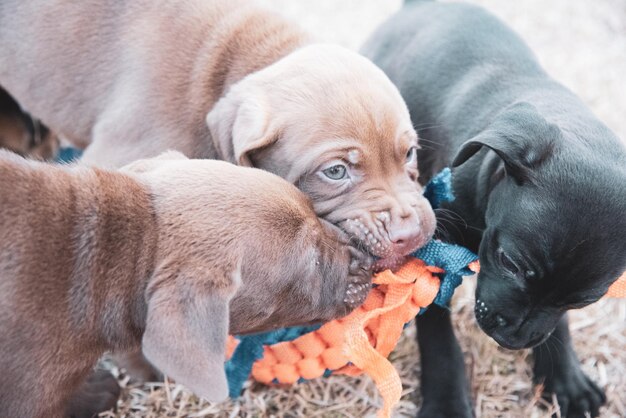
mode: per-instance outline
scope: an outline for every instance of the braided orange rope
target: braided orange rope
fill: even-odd
[[[426,265],[423,261],[413,258],[394,273],[389,270],[376,274],[372,282],[378,286],[372,289],[363,305],[344,318],[328,322],[317,330],[306,334],[292,341],[283,342],[264,347],[263,358],[255,362],[252,369],[252,375],[255,380],[267,384],[277,381],[282,384],[296,383],[300,378],[311,379],[323,376],[328,369],[337,374],[356,376],[366,372],[374,381],[383,399],[383,407],[379,412],[379,417],[390,417],[392,409],[400,399],[402,387],[398,373],[387,358],[398,342],[405,324],[417,315],[421,309],[430,305],[436,297],[441,281],[434,273],[441,273],[442,269]],[[626,272],[609,289],[607,296],[626,298]],[[232,336],[228,343],[227,352],[229,358],[238,343]],[[472,271],[479,272],[479,262],[473,262],[469,266]]]
[[[427,266],[422,260],[412,259],[394,273],[389,270],[376,274],[372,282],[378,286],[371,290],[363,305],[344,318],[328,322],[318,329],[293,340],[264,347],[263,358],[255,362],[251,374],[256,381],[269,384],[275,381],[288,384],[297,382],[300,378],[311,379],[323,376],[327,369],[334,373],[355,376],[364,372],[372,377],[383,398],[383,408],[378,415],[382,417],[389,417],[393,408],[400,398],[402,389],[399,375],[387,358],[398,342],[405,324],[417,315],[421,309],[430,305],[439,292],[440,279],[432,273],[444,272],[437,267]],[[230,340],[229,357],[237,342]],[[477,269],[477,264],[472,263],[471,268]]]

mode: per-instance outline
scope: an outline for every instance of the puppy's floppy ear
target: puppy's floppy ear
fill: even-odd
[[[145,330],[142,342],[142,350],[148,360],[164,373],[187,387],[199,396],[210,401],[221,401],[227,397],[228,391],[224,368],[225,356],[225,347],[229,325],[229,302],[236,290],[236,285],[220,287],[195,280],[198,278],[178,273],[175,278],[166,274],[152,281],[157,284],[148,289],[148,311]]]
[[[242,92],[236,86],[226,96],[221,99],[207,115],[206,120],[215,147],[222,159],[243,166],[254,166],[249,155],[254,151],[270,146],[278,140],[279,133],[274,120],[272,119],[268,104],[258,92],[251,91],[246,94]]]
[[[123,172],[144,173],[152,170],[160,165],[160,163],[166,160],[184,160],[188,159],[185,155],[177,151],[170,150],[162,153],[155,157],[146,159],[137,160],[126,165],[119,170]]]
[[[454,159],[452,165],[456,167],[464,163],[475,154],[484,146],[490,148],[501,158],[505,165],[506,171],[519,185],[533,180],[533,170],[541,165],[553,154],[556,143],[562,134],[559,128],[542,117],[534,106],[528,103],[522,102],[511,106],[497,116],[490,126],[473,138],[463,144]]]

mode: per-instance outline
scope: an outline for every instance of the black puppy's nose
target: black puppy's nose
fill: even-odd
[[[491,329],[508,325],[508,321],[500,314],[489,309],[489,308],[484,302],[477,298],[475,306],[475,315],[479,323],[484,327]]]

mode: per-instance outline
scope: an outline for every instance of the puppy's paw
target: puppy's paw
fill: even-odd
[[[67,411],[67,416],[73,418],[90,418],[95,417],[100,413],[116,407],[121,390],[117,381],[113,375],[109,372],[104,370],[95,370],[80,387],[77,392],[73,394],[68,404]]]
[[[353,247],[349,247],[350,254],[349,277],[344,301],[350,310],[354,309],[362,304],[365,300],[371,289],[371,282],[373,259],[369,254],[362,252]]]
[[[115,353],[112,357],[116,365],[121,368],[126,370],[132,381],[140,383],[147,382],[158,382],[163,380],[163,376],[161,372],[151,365],[140,350],[134,351]]]
[[[599,416],[600,407],[606,402],[606,396],[603,390],[582,371],[579,366],[573,366],[571,372],[566,375],[556,374],[549,379],[545,379],[544,386],[543,396],[547,401],[552,402],[554,394],[558,403],[561,417],[574,418],[582,418],[588,416],[595,417]],[[558,417],[555,413],[554,418]]]

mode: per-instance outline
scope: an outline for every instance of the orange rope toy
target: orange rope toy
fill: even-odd
[[[379,417],[390,417],[393,408],[400,399],[402,387],[398,373],[387,358],[398,342],[405,324],[417,315],[421,309],[432,304],[439,291],[441,279],[437,275],[444,272],[441,268],[429,266],[419,259],[412,259],[393,274],[389,269],[376,275],[372,282],[377,285],[372,289],[363,305],[344,318],[328,322],[315,331],[309,332],[293,340],[264,346],[262,357],[253,364],[251,375],[256,381],[267,384],[292,384],[304,379],[312,379],[328,375],[329,373],[356,376],[366,373],[374,380],[383,400],[383,407],[379,412]],[[608,290],[606,297],[626,298],[626,272]],[[232,355],[238,343],[235,338],[229,337],[228,358]],[[479,272],[479,263],[475,261],[468,266],[472,272]]]
[[[412,258],[396,272],[387,270],[375,275],[372,281],[376,286],[371,290],[363,305],[344,318],[328,322],[319,328],[287,341],[262,345],[262,351],[250,369],[252,377],[262,383],[292,384],[304,379],[312,379],[334,373],[354,376],[366,373],[374,380],[383,400],[383,407],[379,413],[380,417],[389,417],[393,408],[400,399],[402,388],[399,375],[387,358],[398,342],[405,324],[434,302],[443,287],[447,285],[449,295],[443,303],[447,302],[458,282],[450,285],[440,277],[446,273],[443,268],[430,266],[418,258]],[[441,257],[450,257],[450,251],[456,250],[457,269],[468,275],[479,269],[475,255],[460,247],[433,241],[423,251],[437,254]],[[232,336],[228,348],[229,358],[237,348],[238,343]],[[246,378],[249,370],[242,372]],[[230,369],[229,381],[233,373]]]
[[[379,417],[390,417],[394,407],[400,399],[402,388],[399,375],[387,358],[399,340],[404,326],[424,309],[434,303],[446,307],[456,286],[460,284],[462,276],[470,275],[479,271],[478,257],[465,248],[433,240],[411,256],[407,263],[394,272],[387,270],[375,275],[373,279],[374,286],[363,304],[346,317],[326,323],[318,327],[295,327],[262,334],[242,337],[238,340],[231,336],[227,345],[228,360],[226,367],[231,397],[238,397],[243,384],[251,374],[256,381],[268,384],[292,384],[305,379],[312,379],[331,374],[341,374],[355,376],[366,373],[374,380],[383,400],[383,407],[379,412]],[[424,193],[434,207],[438,207],[441,202],[451,200],[450,170],[446,169],[430,181]],[[610,288],[606,296],[626,298],[626,272]]]

